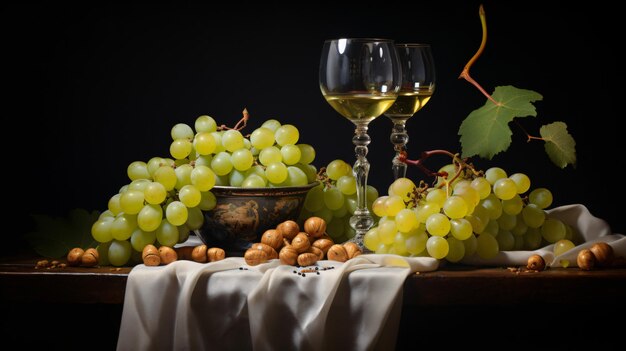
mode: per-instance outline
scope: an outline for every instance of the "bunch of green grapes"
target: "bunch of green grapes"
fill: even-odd
[[[350,218],[356,209],[357,205],[357,184],[350,165],[343,160],[337,159],[330,162],[326,167],[324,173],[320,175],[319,185],[313,188],[308,193],[300,217],[301,221],[312,216],[316,216],[324,219],[327,224],[327,234],[337,243],[341,243],[353,237],[356,233],[349,223]],[[379,195],[375,187],[368,185],[366,189],[366,205],[371,212],[373,202]]]
[[[248,137],[244,137],[240,131],[233,129],[219,130],[216,122],[211,116],[199,116],[194,123],[195,131],[187,124],[176,124],[171,131],[172,142],[170,146],[171,158],[154,157],[147,162],[135,161],[128,166],[127,173],[131,182],[110,198],[107,209],[92,226],[92,237],[100,243],[98,247],[101,264],[124,265],[131,261],[140,262],[142,249],[149,244],[172,246],[186,241],[191,231],[201,228],[204,221],[203,211],[212,210],[216,205],[216,199],[210,190],[216,185],[247,187],[298,186],[313,182],[316,177],[316,169],[311,163],[315,156],[315,150],[309,144],[296,144],[299,138],[299,130],[290,124],[282,125],[276,120],[267,120]]]
[[[521,172],[508,176],[502,168],[494,167],[487,170],[483,176],[471,174],[467,179],[456,179],[450,183],[441,177],[435,187],[418,189],[410,179],[400,178],[393,182],[389,188],[388,195],[380,197],[373,202],[373,212],[381,217],[377,227],[372,228],[364,237],[365,247],[377,253],[393,253],[406,256],[426,256],[456,262],[476,254],[482,258],[493,258],[499,251],[516,250],[533,250],[549,243],[555,243],[563,239],[573,240],[573,229],[558,219],[550,218],[545,211],[553,202],[552,192],[545,188],[536,188],[526,195],[530,188],[530,178]],[[441,169],[449,174],[456,174],[456,169],[453,164]]]

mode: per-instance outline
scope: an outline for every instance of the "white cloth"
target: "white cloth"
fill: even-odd
[[[568,260],[571,268],[577,266],[576,260],[578,252],[583,249],[591,247],[595,243],[601,241],[605,242],[612,246],[616,256],[626,256],[626,236],[619,234],[612,234],[609,224],[605,221],[592,215],[584,205],[577,204],[558,207],[547,211],[550,218],[556,218],[573,227],[576,232],[576,242],[580,242],[581,244],[566,252],[558,256],[554,256],[554,244],[549,245],[533,251],[501,251],[494,258],[488,259],[483,259],[476,255],[464,259],[460,262],[468,265],[495,266],[501,266],[503,265],[514,266],[526,265],[529,257],[533,254],[540,254],[544,259],[547,266],[561,267],[561,260]]]
[[[402,291],[405,280],[412,272],[437,270],[439,261],[428,257],[409,258],[392,255],[366,254],[344,262],[320,261],[318,267],[335,267],[315,273],[305,273],[306,277],[293,273],[296,267],[280,265],[278,260],[252,267],[246,265],[243,258],[232,257],[218,262],[202,264],[189,261],[178,261],[166,266],[155,267],[137,266],[129,273],[117,350],[376,350],[389,349],[395,346],[402,301]],[[584,244],[558,257],[554,257],[551,245],[533,252],[541,254],[549,265],[554,265],[566,258],[575,265],[577,251],[600,240],[609,242],[619,255],[626,255],[626,238],[622,235],[613,235],[605,222],[593,216],[581,204],[555,208],[550,214],[575,227],[585,240]],[[465,259],[464,263],[480,265],[524,265],[532,252],[524,251],[502,252],[491,260]]]

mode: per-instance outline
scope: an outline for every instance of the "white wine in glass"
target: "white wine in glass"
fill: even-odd
[[[435,90],[435,69],[434,62],[430,45],[426,44],[397,44],[396,46],[402,68],[402,84],[395,103],[385,112],[385,116],[391,119],[393,123],[392,132],[390,138],[396,152],[396,154],[392,161],[392,169],[395,179],[401,178],[406,176],[407,165],[399,160],[400,154],[406,151],[406,145],[409,139],[406,128],[406,121],[427,104]]]
[[[357,184],[357,205],[350,222],[356,233],[352,240],[364,251],[363,236],[372,226],[374,221],[367,207],[366,190],[370,165],[366,157],[368,150],[367,146],[371,140],[367,132],[369,123],[387,110],[396,100],[401,81],[401,70],[393,40],[381,39],[345,38],[324,41],[320,64],[320,89],[325,99],[336,111],[356,125],[355,134],[352,140],[355,147],[356,161],[353,167],[353,171]]]

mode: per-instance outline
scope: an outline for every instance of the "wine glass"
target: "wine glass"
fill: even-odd
[[[406,151],[406,145],[409,139],[405,125],[407,120],[426,105],[430,99],[435,89],[435,68],[431,48],[429,44],[397,44],[396,46],[401,66],[402,66],[402,84],[395,103],[384,113],[393,123],[390,140],[394,147],[396,154],[392,161],[392,169],[395,179],[401,178],[406,176],[407,165],[399,159],[400,154]]]
[[[354,214],[350,219],[350,224],[356,233],[352,240],[364,251],[363,236],[372,226],[374,221],[367,207],[366,193],[368,172],[370,165],[366,157],[368,150],[367,146],[371,140],[367,132],[369,123],[388,109],[396,99],[401,81],[401,69],[393,40],[356,38],[344,38],[324,41],[320,66],[320,87],[325,100],[338,112],[357,126],[352,141],[355,146],[356,160],[353,167],[353,171],[357,184],[357,206]]]

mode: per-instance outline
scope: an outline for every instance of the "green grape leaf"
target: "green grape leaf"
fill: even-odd
[[[55,218],[45,215],[33,215],[37,227],[34,231],[26,234],[25,237],[36,252],[43,257],[54,258],[59,258],[65,256],[73,247],[80,247],[84,249],[91,247],[96,247],[97,243],[93,238],[91,234],[91,228],[99,216],[99,212],[95,211],[91,213],[83,209],[73,209],[67,218]]]
[[[469,157],[475,155],[485,158],[490,159],[498,153],[507,150],[510,144],[512,132],[508,124],[516,117],[536,116],[536,110],[532,102],[541,100],[542,96],[535,91],[522,89],[511,86],[497,86],[491,97],[500,104],[495,104],[488,99],[485,105],[471,112],[462,123],[458,133],[461,137],[462,157]]]
[[[545,142],[545,150],[552,162],[561,168],[565,168],[569,163],[574,167],[576,162],[575,139],[567,132],[567,126],[564,122],[558,121],[542,126],[540,129],[540,134]]]

